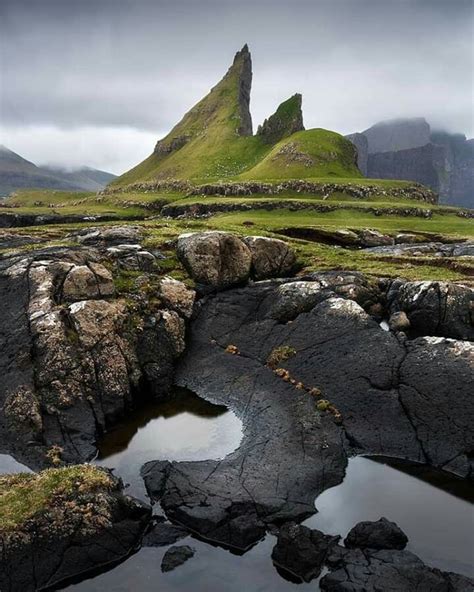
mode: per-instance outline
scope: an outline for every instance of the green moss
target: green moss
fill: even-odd
[[[7,534],[20,528],[28,521],[40,513],[44,513],[53,508],[58,504],[64,504],[69,500],[85,494],[89,494],[104,490],[111,491],[114,487],[114,482],[106,472],[90,465],[86,464],[56,469],[48,469],[37,474],[30,474],[22,473],[14,475],[0,475],[0,535]],[[84,511],[88,510],[85,506]]]
[[[281,363],[296,355],[296,351],[293,347],[285,345],[275,348],[271,351],[267,359],[267,366],[273,369],[276,369],[280,367]]]

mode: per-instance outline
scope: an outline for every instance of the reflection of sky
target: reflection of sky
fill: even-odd
[[[359,457],[349,461],[346,477],[343,483],[322,493],[314,502],[319,512],[304,523],[311,527],[319,529],[327,533],[345,535],[358,522],[368,520],[377,520],[383,516],[399,525],[409,538],[409,549],[428,563],[442,569],[473,575],[474,543],[474,516],[472,504],[419,479],[383,464]]]
[[[5,454],[0,454],[0,474],[10,474],[24,472],[33,472],[29,468],[16,461],[13,457]]]
[[[116,469],[116,473],[132,485],[128,492],[143,498],[143,493],[142,481],[138,474],[141,466],[148,461],[157,460],[197,460],[220,459],[232,452],[239,446],[241,439],[241,421],[230,411],[213,418],[203,417],[185,411],[169,418],[159,417],[151,420],[143,427],[137,430],[125,450],[98,460],[97,464]]]

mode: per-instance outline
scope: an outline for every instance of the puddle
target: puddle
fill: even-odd
[[[129,414],[126,421],[107,433],[99,444],[99,454],[94,464],[115,469],[115,473],[128,485],[126,492],[142,499],[146,499],[144,484],[139,473],[141,467],[145,462],[153,460],[196,460],[221,459],[238,448],[242,435],[241,423],[234,413],[223,406],[212,404],[185,389],[175,389],[172,400],[160,403],[152,402]]]
[[[357,457],[349,461],[345,479],[341,484],[325,491],[314,501],[319,513],[308,519],[304,524],[331,534],[339,534],[345,537],[349,530],[358,522],[366,520],[377,520],[383,516],[399,525],[409,538],[407,549],[416,554],[429,565],[448,571],[453,571],[473,577],[474,533],[474,515],[473,511],[474,487],[467,482],[440,471],[435,471],[424,466],[391,459]]]

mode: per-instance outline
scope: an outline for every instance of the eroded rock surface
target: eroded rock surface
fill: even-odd
[[[321,491],[343,479],[347,453],[373,453],[410,459],[448,470],[465,477],[471,475],[472,425],[474,414],[470,385],[474,379],[473,343],[426,336],[410,341],[383,330],[354,299],[370,308],[381,286],[348,279],[346,274],[322,276],[332,284],[322,288],[320,274],[295,282],[266,282],[205,297],[196,307],[188,348],[178,367],[177,382],[216,403],[229,405],[243,421],[244,436],[241,447],[221,461],[187,462],[149,462],[142,470],[151,498],[160,499],[167,516],[204,536],[225,545],[245,548],[259,539],[270,523],[299,521],[314,512],[313,500]],[[301,304],[275,315],[275,308],[283,290],[292,284],[294,292],[287,300],[296,303],[298,289],[302,289]],[[275,349],[292,353],[281,358],[282,369],[267,366],[267,360]]]
[[[165,303],[152,303],[143,295],[133,304],[122,298],[116,298],[112,269],[114,264],[101,249],[80,246],[75,248],[48,248],[21,255],[4,256],[0,261],[0,299],[3,306],[2,329],[0,333],[0,369],[4,378],[0,396],[0,448],[17,456],[30,466],[84,461],[95,455],[97,437],[129,408],[136,393],[147,386],[156,396],[166,396],[172,380],[173,364],[184,348],[185,316],[193,299],[191,290],[186,292],[188,299],[182,313],[167,309]],[[117,238],[117,234],[99,230],[98,234]]]

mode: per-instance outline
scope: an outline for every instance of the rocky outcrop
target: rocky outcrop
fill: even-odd
[[[426,282],[395,282],[388,294],[390,309],[392,313],[399,312],[405,312],[412,329],[419,334],[450,337],[456,339],[462,339],[474,341],[474,291],[471,287],[444,282]]]
[[[287,571],[304,581],[308,582],[320,575],[328,554],[333,546],[337,544],[340,537],[326,535],[318,530],[312,530],[304,526],[292,523],[288,523],[279,528],[277,542],[272,552],[272,560],[278,567]]]
[[[296,260],[295,253],[281,240],[264,237],[252,236],[242,238],[229,233],[218,231],[210,231],[201,233],[192,233],[178,236],[177,253],[179,259],[196,283],[201,292],[205,291],[220,290],[244,283],[251,277],[257,280],[265,279],[283,275],[290,273],[295,266]]]
[[[253,133],[252,121],[249,107],[250,103],[250,97],[252,78],[252,66],[251,57],[247,43],[242,49],[236,53],[234,60],[233,67],[239,69],[238,93],[238,97],[240,118],[240,122],[237,133],[241,136],[251,136]]]
[[[339,546],[328,559],[329,566],[332,571],[320,580],[320,589],[325,592],[344,592],[351,591],[378,592],[383,589],[392,592],[404,592],[415,590],[430,592],[438,591],[443,592],[468,592],[473,589],[474,581],[469,578],[449,572],[444,572],[426,565],[415,555],[407,551],[389,550],[355,549],[345,549]]]
[[[469,394],[473,378],[472,343],[424,336],[409,342],[386,331],[355,302],[356,298],[370,310],[378,294],[383,303],[382,283],[371,288],[361,280],[356,284],[343,273],[326,276],[325,287],[317,276],[302,278],[303,282],[263,282],[244,288],[225,291],[201,300],[194,314],[188,348],[177,369],[176,382],[217,403],[225,404],[235,411],[243,423],[244,436],[240,447],[221,461],[185,462],[150,461],[142,469],[150,498],[160,501],[168,517],[204,537],[221,544],[244,549],[259,539],[270,524],[301,520],[314,512],[313,499],[323,490],[342,480],[347,453],[369,453],[406,458],[466,476],[471,472],[473,406]],[[280,291],[293,284],[293,292],[286,300],[288,307],[301,288],[301,304],[275,315]]]
[[[4,310],[0,343],[0,366],[4,380],[0,396],[0,448],[15,454],[30,466],[38,466],[84,461],[94,456],[96,440],[101,433],[121,417],[132,404],[135,396],[146,389],[159,397],[166,397],[172,380],[174,361],[184,350],[185,321],[192,307],[193,293],[178,282],[166,290],[161,301],[150,301],[143,291],[133,300],[115,297],[114,273],[121,271],[115,259],[109,256],[106,237],[117,236],[117,231],[101,230],[100,247],[52,248],[6,256],[0,260],[0,294]],[[88,231],[83,237],[94,235],[96,241],[96,232]]]
[[[274,144],[282,139],[291,135],[296,132],[304,130],[302,110],[301,108],[302,102],[302,94],[295,94],[287,100],[280,104],[276,112],[267,119],[265,119],[262,125],[258,127],[257,136],[260,136],[265,143],[270,144]]]
[[[0,476],[0,491],[2,495],[2,519],[0,523],[0,589],[4,592],[33,592],[37,590],[50,589],[71,578],[85,575],[111,563],[124,559],[136,549],[151,516],[151,509],[143,503],[122,494],[122,483],[103,470],[87,465],[53,469],[37,474],[25,474]],[[9,513],[9,504],[15,504],[14,509]],[[18,497],[28,501],[19,502]]]
[[[386,518],[382,518],[377,521],[371,522],[367,521],[356,524],[349,532],[344,541],[345,546],[349,548],[392,549],[402,550],[407,546],[408,538],[402,530],[393,522],[388,521]]]

